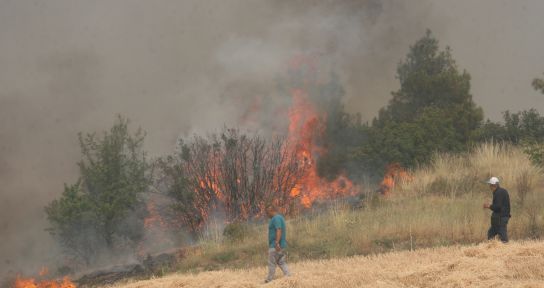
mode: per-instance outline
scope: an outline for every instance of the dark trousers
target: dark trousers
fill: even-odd
[[[497,215],[492,215],[491,218],[491,226],[488,231],[488,240],[492,240],[497,235],[499,235],[500,240],[504,243],[508,243],[507,226],[509,219],[509,217],[501,217]]]

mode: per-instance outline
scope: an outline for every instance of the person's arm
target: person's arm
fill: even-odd
[[[277,228],[276,231],[275,244],[275,248],[278,253],[281,249],[280,242],[282,233],[282,229],[281,228]]]
[[[494,202],[493,204],[489,206],[489,209],[496,213],[501,213],[502,209],[504,205],[505,199],[505,194],[501,191],[497,191],[496,200],[496,205]]]

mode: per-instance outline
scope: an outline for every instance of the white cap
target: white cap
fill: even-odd
[[[492,177],[486,182],[489,184],[493,185],[497,185],[499,183],[499,179],[496,177]]]

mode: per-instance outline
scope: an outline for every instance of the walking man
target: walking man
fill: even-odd
[[[491,217],[491,226],[488,232],[488,240],[492,240],[498,234],[500,239],[503,243],[508,243],[507,226],[510,216],[510,200],[509,195],[507,190],[499,186],[499,179],[496,177],[491,177],[488,182],[493,193],[493,197],[492,204],[484,204],[484,208],[487,208],[493,211]]]
[[[278,213],[278,209],[273,205],[271,205],[266,208],[267,215],[270,219],[269,223],[268,242],[268,269],[269,267],[268,275],[265,281],[266,284],[274,279],[276,269],[276,265],[279,266],[285,276],[291,276],[287,266],[286,261],[285,249],[287,248],[285,219],[282,215]]]

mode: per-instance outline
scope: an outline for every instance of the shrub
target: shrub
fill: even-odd
[[[239,242],[243,241],[248,236],[249,232],[249,228],[247,224],[238,222],[228,224],[224,229],[223,234],[225,240],[232,243]]]

